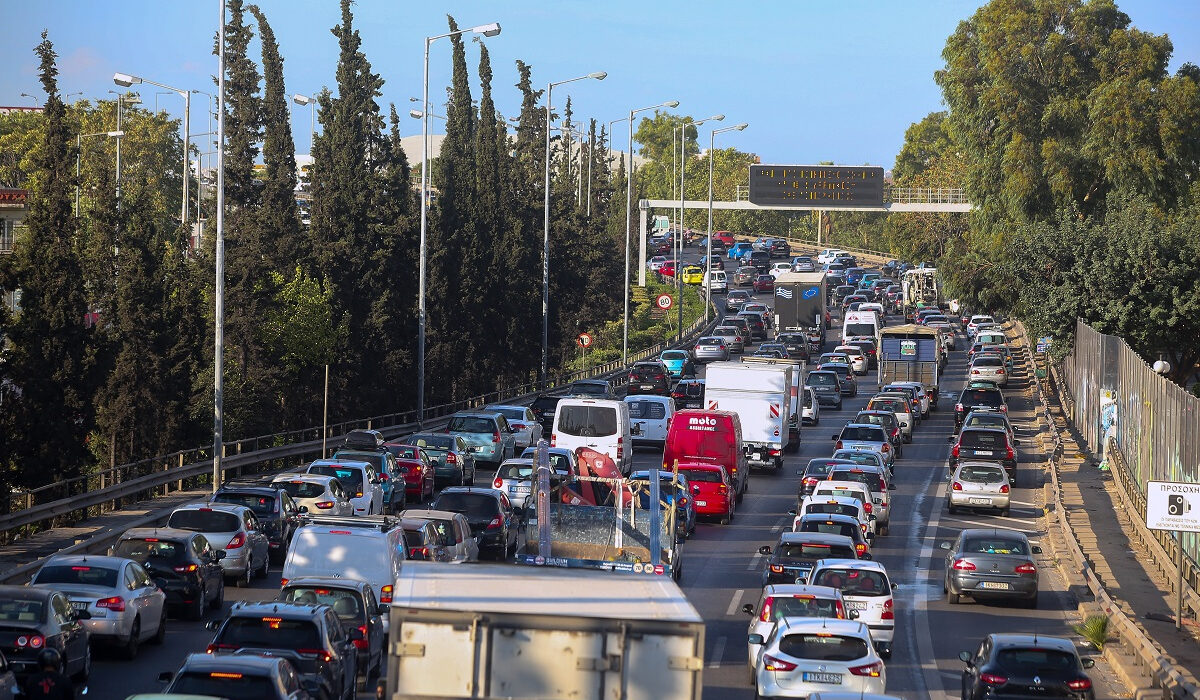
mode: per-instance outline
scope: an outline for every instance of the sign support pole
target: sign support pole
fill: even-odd
[[[1176,595],[1177,601],[1176,630],[1182,630],[1182,620],[1184,613],[1183,593],[1184,579],[1184,555],[1182,545],[1182,531],[1176,531],[1176,544],[1178,552],[1177,559],[1177,584]]]

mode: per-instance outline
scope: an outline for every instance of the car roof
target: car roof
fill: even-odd
[[[458,494],[471,494],[488,495],[498,499],[505,492],[489,487],[465,486],[459,486],[455,487],[446,487],[439,492],[439,496],[447,493]]]
[[[989,636],[995,646],[1004,647],[1033,645],[1077,653],[1075,645],[1068,639],[1052,636],[1015,633],[994,633]]]
[[[490,404],[484,407],[489,411],[499,409],[510,409],[525,410],[529,407],[515,404]]]
[[[68,564],[81,565],[79,564],[102,566],[119,567],[127,563],[133,561],[127,558],[118,556],[84,554],[80,555],[66,554],[57,554],[49,556],[43,566],[54,564]]]
[[[192,503],[182,505],[176,508],[171,512],[186,511],[212,511],[223,512],[236,515],[240,515],[243,511],[248,510],[247,506],[237,504],[219,503]]]
[[[814,520],[822,520],[836,522],[844,524],[849,524],[858,525],[858,519],[852,516],[844,514],[820,513],[808,513],[800,517],[802,522],[809,519]]]
[[[228,617],[251,617],[265,615],[295,619],[312,619],[321,617],[315,614],[327,605],[317,604],[290,603],[279,601],[240,601],[233,604],[228,613]]]
[[[845,465],[846,469],[883,474],[885,470],[877,464],[862,464],[855,461],[853,465]],[[876,455],[878,459],[881,458],[880,452],[864,450],[840,449],[835,451],[835,454],[842,453],[864,453]],[[840,469],[842,465],[835,465],[831,471]],[[880,426],[874,426],[872,427],[880,428]],[[838,480],[829,480],[833,482]]]
[[[964,537],[972,537],[997,536],[1001,534],[1007,535],[1028,541],[1029,539],[1022,531],[1005,528],[971,528],[960,531],[960,535]]]
[[[194,531],[165,527],[161,527],[153,528],[147,527],[145,528],[131,528],[123,532],[118,540],[151,538],[188,540],[200,534]]]
[[[186,656],[177,676],[187,671],[204,671],[241,670],[274,673],[281,663],[289,663],[286,659],[255,654],[221,654],[193,653]]]
[[[372,588],[372,584],[361,580],[346,578],[326,576],[297,576],[289,579],[287,583],[283,588],[305,585],[310,586],[325,586],[333,588],[344,588],[357,590],[361,593]]]
[[[275,476],[275,481],[304,481],[310,483],[317,483],[328,484],[331,480],[335,480],[336,476],[324,474],[287,472],[279,474]]]
[[[370,463],[358,460],[323,459],[314,461],[308,465],[309,467],[316,466],[350,466],[358,468],[373,468]]]
[[[832,503],[837,503],[843,505],[853,505],[858,506],[862,502],[858,499],[846,496],[832,495],[825,495],[819,499],[811,497],[804,500],[803,509],[810,505],[823,503],[827,504]]]
[[[243,484],[226,482],[220,486],[214,497],[225,492],[256,492],[262,495],[274,495],[281,490],[278,486],[273,485],[270,483],[264,485],[260,484]]]
[[[840,558],[821,559],[814,564],[814,570],[823,567],[835,567],[849,569],[877,571],[887,576],[887,568],[881,563],[874,560],[867,560]]]
[[[883,429],[879,425],[872,423],[863,423],[849,422],[843,428],[866,428],[878,430]]]
[[[454,519],[457,517],[465,517],[463,514],[455,511],[449,511],[429,509],[405,509],[398,514],[402,517],[411,517],[432,520]]]
[[[494,411],[478,410],[472,411],[458,411],[450,417],[477,417],[494,418],[502,415]]]
[[[830,618],[794,617],[782,617],[775,623],[782,633],[800,633],[813,632],[848,635],[869,636],[868,628],[866,624],[857,620]]]
[[[962,427],[959,434],[966,432],[991,433],[1001,434],[1007,436],[1007,431],[1001,428],[986,426],[966,426]]]
[[[848,536],[836,534],[815,532],[808,533],[794,532],[785,532],[781,534],[779,544],[802,544],[812,542],[818,543],[839,544],[848,544],[853,548],[854,542]],[[850,516],[841,516],[848,518]]]
[[[820,488],[823,486],[828,486],[834,488],[841,488],[845,489],[850,488],[857,490],[869,491],[868,487],[863,482],[857,481],[833,480],[826,479],[818,483],[816,488]]]

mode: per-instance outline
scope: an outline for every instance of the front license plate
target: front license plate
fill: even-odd
[[[970,503],[976,505],[987,505],[991,503],[990,499],[984,498],[975,498],[970,498]]]
[[[974,453],[977,456],[992,456],[994,451],[989,450],[975,450]]]
[[[985,589],[1004,590],[1008,590],[1011,588],[1010,584],[1003,582],[990,582],[986,581],[979,583],[978,588]]]
[[[699,501],[695,501],[695,505],[700,506],[707,506],[707,502],[698,500]]]
[[[840,685],[842,682],[842,674],[811,672],[803,672],[802,677],[805,682],[809,682],[831,684],[836,684]]]

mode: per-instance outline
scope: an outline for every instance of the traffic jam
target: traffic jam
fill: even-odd
[[[1092,657],[1077,650],[1057,609],[1062,587],[1047,581],[1035,519],[1042,475],[1020,453],[1031,432],[1010,406],[1026,370],[996,317],[951,308],[935,268],[897,261],[871,267],[840,249],[794,257],[785,239],[736,240],[725,234],[699,243],[720,265],[651,258],[650,271],[692,295],[711,287],[717,319],[702,335],[616,375],[576,381],[562,391],[456,413],[441,428],[390,439],[376,430],[351,430],[329,456],[280,472],[230,479],[204,501],[180,506],[160,526],[129,529],[104,555],[64,554],[49,558],[27,586],[0,586],[0,651],[19,688],[53,650],[66,674],[93,696],[151,698],[153,693],[227,698],[484,697],[601,697],[614,679],[645,692],[613,697],[728,698],[926,697],[943,692],[969,697],[1093,697]],[[637,639],[661,638],[662,659],[643,643],[634,662],[604,661],[602,648],[635,649],[627,630],[641,625]],[[595,635],[597,649],[566,643],[546,630]]]

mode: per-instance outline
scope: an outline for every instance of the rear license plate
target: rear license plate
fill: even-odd
[[[987,498],[979,498],[973,497],[969,499],[969,503],[976,505],[987,505],[991,503],[991,500]]]
[[[756,452],[752,454],[752,459],[756,460],[760,460],[761,458],[761,453],[757,452]]]
[[[802,677],[804,682],[809,682],[831,684],[842,684],[842,674],[811,672],[803,672]]]
[[[977,456],[992,456],[994,451],[989,450],[975,450],[974,453]]]
[[[655,387],[654,386],[653,384],[643,384],[642,383],[641,388],[645,390],[651,390]]]
[[[707,501],[703,501],[697,500],[696,502],[695,500],[695,505],[700,506],[707,506]]]
[[[865,601],[850,601],[845,601],[847,609],[854,610],[863,610],[868,607],[868,603]]]
[[[979,583],[978,588],[987,589],[1004,590],[1008,590],[1011,588],[1010,584],[1003,582],[992,582],[986,581]]]
[[[73,608],[77,610],[85,610],[89,607],[89,603],[84,601],[72,601],[71,603]]]

